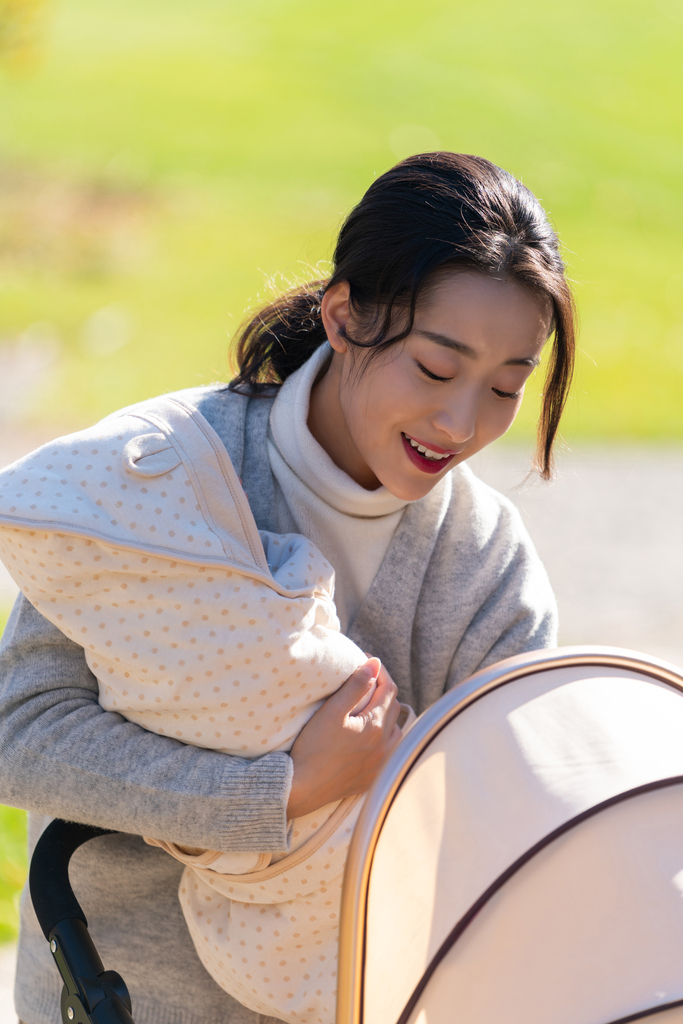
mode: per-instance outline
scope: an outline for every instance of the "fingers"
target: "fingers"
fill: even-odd
[[[379,658],[369,658],[364,665],[360,666],[327,702],[333,706],[344,715],[353,711],[357,713],[361,710],[358,706],[366,695],[371,701],[370,692],[381,673],[382,666]]]
[[[365,709],[366,712],[370,712],[382,707],[386,711],[390,706],[392,702],[395,702],[398,691],[397,687],[384,665],[381,665],[377,678],[377,685],[374,692]]]
[[[394,699],[387,711],[386,722],[386,729],[391,732],[396,725],[401,713],[401,706],[397,699]]]
[[[297,817],[350,795],[365,792],[372,784],[386,759],[403,736],[397,724],[400,713],[396,687],[390,675],[377,658],[370,658],[317,711],[296,738],[290,754],[294,763],[294,772],[288,807],[288,817]],[[364,696],[368,698],[367,708],[354,715],[355,707]]]

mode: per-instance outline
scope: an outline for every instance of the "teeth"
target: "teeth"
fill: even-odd
[[[405,435],[412,447],[416,449],[426,457],[437,461],[441,460],[447,456],[435,452],[420,444],[412,438],[407,435]]]

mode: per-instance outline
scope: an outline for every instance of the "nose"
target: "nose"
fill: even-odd
[[[475,436],[476,428],[478,401],[477,396],[472,393],[461,393],[456,399],[438,411],[433,418],[434,427],[439,433],[439,438],[449,438],[443,442],[443,447],[459,447],[468,442]]]

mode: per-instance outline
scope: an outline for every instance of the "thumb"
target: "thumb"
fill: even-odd
[[[340,710],[345,714],[354,709],[371,688],[372,685],[376,680],[381,668],[381,663],[380,659],[373,657],[358,668],[329,700],[335,702]]]

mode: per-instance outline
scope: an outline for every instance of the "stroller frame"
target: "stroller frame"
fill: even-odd
[[[343,885],[340,927],[337,1008],[336,1024],[363,1024],[363,985],[365,954],[365,918],[373,857],[386,818],[401,785],[413,766],[435,737],[462,711],[489,692],[521,677],[557,668],[581,666],[605,667],[637,671],[683,691],[681,675],[665,662],[631,651],[599,645],[564,646],[552,651],[542,650],[508,658],[476,673],[446,693],[420,716],[391,756],[368,794],[356,825],[349,849]],[[646,1015],[638,1014],[613,1023],[623,1024]],[[407,1021],[412,1008],[409,1004],[401,1019]],[[657,1008],[663,1010],[682,1004],[678,1002]]]

